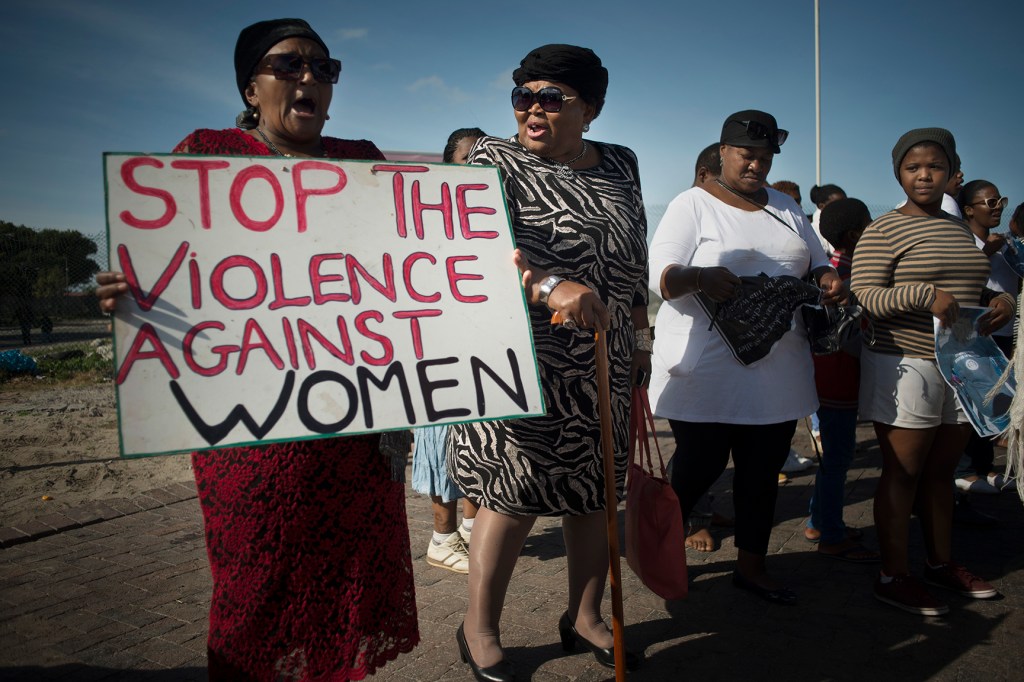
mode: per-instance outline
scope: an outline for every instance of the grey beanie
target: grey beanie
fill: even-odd
[[[951,175],[959,166],[959,157],[956,151],[955,139],[950,131],[943,128],[934,127],[932,128],[920,128],[911,130],[900,137],[892,151],[892,157],[895,176],[899,179],[899,167],[904,157],[912,147],[925,142],[930,142],[938,145],[943,148],[949,162]]]

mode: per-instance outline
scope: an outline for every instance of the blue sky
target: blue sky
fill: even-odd
[[[543,3],[363,1],[291,3],[176,0],[170,3],[99,0],[5,0],[0,7],[0,49],[6,68],[5,106],[0,109],[0,219],[39,228],[53,227],[95,234],[105,231],[101,161],[103,151],[165,152],[195,127],[228,128],[242,106],[233,82],[232,51],[239,29],[253,21],[290,15],[308,19],[344,64],[325,132],[332,136],[371,139],[383,150],[440,151],[451,129],[473,125],[505,137],[516,130],[508,98],[512,71],[531,48],[550,42],[571,42],[594,49],[611,72],[607,104],[587,137],[630,146],[639,156],[644,193],[654,227],[664,205],[690,184],[696,152],[717,138],[726,115],[748,107],[770,111],[791,133],[768,180],[792,179],[802,186],[806,209],[815,176],[814,60],[813,0],[733,1],[717,3],[549,0]],[[892,172],[890,148],[910,128],[941,125],[954,131],[967,178],[993,180],[1014,206],[1024,200],[1022,65],[1024,61],[1024,2],[934,0],[821,0],[822,72],[822,181],[835,183],[873,207],[891,206],[903,198]]]

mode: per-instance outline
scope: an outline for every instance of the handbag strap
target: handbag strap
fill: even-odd
[[[719,178],[715,178],[715,182],[722,187],[737,197],[748,202],[766,213],[776,221],[784,226],[802,240],[802,236],[795,228],[772,211],[768,209],[766,205],[762,205],[748,196],[743,194],[727,184]],[[813,262],[809,253],[808,275],[810,273]]]
[[[639,465],[641,469],[654,475],[656,472],[651,455],[650,442],[653,438],[655,450],[657,454],[660,473],[662,478],[667,478],[666,468],[657,439],[653,415],[650,405],[647,390],[639,386],[633,386],[630,416],[630,433],[629,454],[630,462]]]

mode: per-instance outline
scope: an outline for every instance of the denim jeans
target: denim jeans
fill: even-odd
[[[816,474],[814,491],[810,503],[808,527],[822,532],[821,542],[828,544],[840,544],[845,538],[846,527],[843,521],[844,493],[847,472],[851,464],[856,444],[857,409],[839,409],[822,407],[818,409],[822,447],[821,463]]]

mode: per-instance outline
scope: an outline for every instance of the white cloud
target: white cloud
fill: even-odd
[[[440,77],[436,75],[432,75],[417,80],[406,88],[408,91],[413,92],[424,90],[430,91],[438,94],[443,99],[438,101],[453,102],[464,102],[471,99],[470,95],[456,87],[450,86]]]
[[[513,83],[512,76],[513,70],[509,69],[504,71],[490,82],[490,87],[500,90],[510,89]]]

